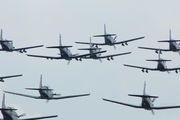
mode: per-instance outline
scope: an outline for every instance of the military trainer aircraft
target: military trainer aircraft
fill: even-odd
[[[53,89],[49,88],[49,86],[43,86],[42,83],[42,76],[41,74],[39,88],[25,88],[28,90],[38,90],[40,95],[41,96],[35,96],[22,94],[13,92],[3,91],[6,93],[17,95],[31,98],[38,99],[46,99],[48,103],[49,100],[55,100],[62,99],[71,98],[85,96],[89,96],[90,94],[73,95],[67,96],[62,96],[59,94],[53,93]]]
[[[170,71],[176,70],[175,71],[177,74],[179,69],[180,71],[180,67],[174,68],[167,68],[166,63],[166,61],[170,61],[172,60],[168,60],[160,58],[160,52],[158,52],[158,59],[154,59],[146,60],[147,61],[152,61],[159,62],[157,64],[157,68],[153,68],[143,67],[130,65],[124,64],[124,66],[136,68],[142,69],[142,72],[144,72],[148,73],[148,70],[155,71],[161,71],[162,72],[167,71],[169,74],[169,70]]]
[[[13,44],[12,40],[3,39],[3,35],[2,30],[1,28],[0,42],[0,46],[1,44],[2,49],[0,49],[0,51],[4,51],[9,52],[17,51],[21,53],[25,53],[24,52],[26,53],[27,52],[26,49],[30,49],[39,47],[43,47],[43,45],[33,46],[28,47],[16,48],[13,46]]]
[[[90,55],[89,53],[87,54],[80,55],[78,54],[72,54],[70,50],[68,48],[73,46],[62,46],[61,39],[61,35],[59,35],[59,46],[55,46],[47,47],[48,48],[58,48],[60,52],[59,56],[60,54],[60,56],[57,57],[49,56],[33,55],[28,55],[30,54],[26,55],[32,57],[36,57],[49,59],[53,60],[51,59],[63,59],[68,60],[68,65],[70,62],[70,60],[75,59],[78,61],[78,60],[82,61],[81,60],[82,57]],[[95,54],[102,53],[100,52],[96,52],[98,53],[93,53]]]
[[[49,118],[53,118],[58,116],[59,115],[45,116],[41,117],[27,118],[19,119],[19,118],[24,116],[27,114],[23,114],[19,115],[14,111],[18,110],[11,107],[6,107],[5,104],[5,92],[3,95],[2,106],[2,108],[0,108],[1,112],[3,116],[3,119],[0,119],[1,120],[35,120]]]
[[[104,101],[106,101],[114,103],[123,105],[135,108],[141,108],[147,110],[151,110],[152,114],[154,114],[154,111],[152,110],[156,110],[169,109],[176,108],[180,108],[180,106],[167,106],[155,107],[153,103],[154,103],[155,99],[159,97],[157,96],[155,96],[147,95],[145,92],[146,83],[144,83],[144,86],[143,95],[127,94],[130,96],[137,97],[141,97],[142,99],[141,105],[134,105],[121,102],[119,102],[111,100],[105,99],[103,98]]]
[[[162,51],[167,51],[178,52],[180,55],[180,47],[178,43],[176,42],[180,41],[180,40],[175,40],[171,38],[171,30],[169,30],[169,40],[165,40],[159,41],[157,42],[168,42],[169,44],[169,49],[160,49],[160,52],[159,49],[160,48],[155,48],[143,47],[139,47],[137,48],[151,50],[155,50],[155,51],[157,54],[159,50],[160,53],[162,53]]]
[[[4,82],[3,78],[4,79],[9,78],[22,76],[22,74],[18,75],[16,75],[6,76],[0,77],[0,82]]]
[[[132,53],[130,52],[123,53],[110,55],[102,56],[100,55],[102,54],[95,54],[98,52],[107,52],[105,51],[101,51],[101,48],[95,47],[91,44],[91,37],[90,39],[90,45],[89,43],[90,47],[91,48],[82,48],[77,50],[89,50],[89,51],[91,55],[82,57],[82,58],[87,59],[93,59],[97,60],[98,58],[102,63],[102,60],[100,59],[107,58],[108,61],[110,61],[110,59],[113,60],[115,59],[112,57],[117,56],[128,54]]]
[[[114,48],[116,48],[115,45],[118,44],[122,44],[122,46],[127,45],[128,45],[128,41],[129,42],[137,40],[145,38],[143,37],[135,38],[131,39],[118,42],[116,42],[117,35],[115,34],[110,34],[106,33],[106,26],[104,23],[104,34],[102,35],[96,35],[92,37],[104,37],[104,41],[106,42],[102,43],[92,43],[90,44],[95,45],[97,47],[99,45],[105,45],[114,46]],[[77,42],[75,43],[82,44],[89,44],[91,43],[86,42]],[[116,37],[111,37],[114,36]]]

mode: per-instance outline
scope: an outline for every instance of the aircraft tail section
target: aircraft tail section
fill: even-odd
[[[3,95],[2,105],[2,109],[3,108],[7,107],[5,105],[5,92]]]
[[[59,34],[59,46],[62,46],[61,38],[61,34]]]
[[[3,32],[1,28],[0,40],[3,40]]]
[[[41,73],[40,79],[39,88],[40,88],[44,87],[42,85],[42,75]]]
[[[169,40],[171,41],[172,40],[171,35],[171,28],[169,31]]]
[[[143,95],[147,94],[146,93],[146,90],[145,92],[146,88],[146,81],[144,82]]]
[[[106,35],[106,24],[104,24],[104,35]]]

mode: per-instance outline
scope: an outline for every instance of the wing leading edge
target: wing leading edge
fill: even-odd
[[[51,115],[53,116],[48,116],[38,117],[30,118],[18,119],[19,120],[35,120],[48,118],[53,118],[59,116],[57,115]]]
[[[61,99],[72,98],[85,96],[89,96],[91,94],[83,94],[79,95],[75,95],[65,96],[56,97],[50,98],[56,100],[57,99]]]

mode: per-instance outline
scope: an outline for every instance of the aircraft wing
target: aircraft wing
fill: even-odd
[[[30,118],[18,119],[19,120],[35,120],[48,118],[53,118],[58,116],[59,115],[54,115],[52,116],[48,116],[38,117]]]
[[[112,55],[102,56],[96,57],[99,58],[107,58],[117,56],[128,54],[132,53],[130,52],[125,52],[127,53],[114,54]]]
[[[0,81],[4,82],[3,78],[4,80],[6,78],[17,77],[22,76],[22,74],[18,75],[16,75],[6,76],[0,77]]]
[[[151,108],[156,110],[167,109],[180,108],[180,106],[165,106],[163,107],[151,107]]]
[[[129,42],[141,39],[142,39],[146,37],[138,37],[140,38],[135,38],[131,39],[118,42],[113,43],[115,44],[120,44]]]
[[[95,43],[83,42],[76,42],[74,43],[81,44],[86,44],[99,45],[107,45],[104,43]]]
[[[60,56],[56,57],[50,56],[45,56],[37,55],[33,55],[27,54],[27,56],[34,57],[44,58],[49,59],[65,59],[61,57]]]
[[[138,108],[144,108],[141,106],[139,106],[125,103],[114,101],[106,99],[103,98],[104,101],[106,101],[119,104],[131,107]]]
[[[43,47],[43,45],[39,45],[37,46],[33,46],[20,48],[14,48],[13,51],[17,51],[22,50],[35,48],[39,47]]]
[[[54,97],[50,99],[56,99],[54,100],[58,99],[62,99],[71,98],[77,97],[88,96],[91,94],[83,94],[79,95],[76,95],[66,96]]]
[[[37,99],[41,99],[41,97],[39,96],[34,96],[22,94],[13,92],[4,91],[5,93],[9,93],[10,94],[22,96],[32,98]]]
[[[124,66],[136,68],[149,70],[155,71],[159,70],[156,68],[150,68],[137,66],[130,65],[124,64]]]
[[[180,70],[180,66],[179,68],[169,68],[165,69],[168,71],[179,70]]]
[[[153,50],[158,51],[158,50],[163,51],[172,51],[169,49],[163,49],[155,48],[143,47],[137,47],[141,49]]]

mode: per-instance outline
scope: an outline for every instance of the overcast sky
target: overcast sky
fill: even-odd
[[[114,61],[107,61],[105,58],[102,63],[97,60],[84,60],[81,62],[72,60],[68,66],[66,60],[50,60],[28,57],[24,54],[16,52],[11,53],[1,52],[0,57],[1,76],[17,74],[23,74],[23,76],[18,78],[7,79],[4,83],[0,83],[1,95],[3,90],[11,91],[33,95],[39,95],[38,91],[30,91],[23,89],[26,87],[38,87],[41,73],[43,76],[43,85],[47,85],[54,89],[54,93],[60,93],[63,95],[69,95],[91,93],[90,96],[84,97],[60,100],[46,102],[45,100],[39,100],[6,94],[6,105],[14,106],[20,110],[16,111],[20,114],[26,112],[29,116],[41,116],[58,114],[58,118],[52,118],[56,120],[117,120],[122,119],[130,120],[134,119],[143,120],[167,120],[171,119],[180,120],[180,109],[155,111],[155,115],[152,115],[150,111],[132,108],[103,101],[102,98],[114,100],[137,105],[141,105],[141,99],[127,96],[128,93],[137,94],[142,94],[144,80],[147,84],[147,94],[160,96],[153,105],[157,106],[180,105],[180,99],[179,90],[180,82],[179,75],[173,71],[169,74],[166,72],[156,72],[142,73],[140,69],[136,69],[123,66],[123,64],[129,64],[147,67],[156,67],[158,63],[144,61],[147,59],[155,59],[159,56],[153,51],[147,51],[136,48],[140,46],[167,48],[169,47],[167,43],[158,43],[157,40],[168,40],[169,36],[169,29],[172,29],[172,39],[180,39],[180,20],[179,9],[180,0],[153,0],[149,1],[139,0],[134,1],[122,0],[92,0],[88,1],[82,0],[31,0],[0,0],[0,29],[3,29],[3,38],[13,40],[14,47],[23,47],[42,44],[46,47],[28,50],[28,54],[32,54],[58,56],[59,51],[56,49],[47,49],[46,46],[58,45],[59,41],[59,34],[62,34],[62,45],[74,45],[70,49],[74,54],[78,53],[82,54],[88,51],[77,51],[78,48],[90,47],[86,45],[77,45],[74,41],[83,41],[88,42],[90,37],[92,37],[92,42],[104,42],[104,38],[94,38],[92,35],[103,34],[103,25],[106,24],[107,32],[117,34],[117,41],[125,40],[137,37],[146,36],[142,40],[131,42],[128,46],[124,47],[117,45],[115,50],[112,46],[102,46],[103,50],[107,50],[107,52],[102,54],[106,55],[131,51],[133,54],[116,57]],[[166,63],[169,68],[180,66],[180,57],[178,53],[168,52],[161,55],[162,58],[173,60]]]

